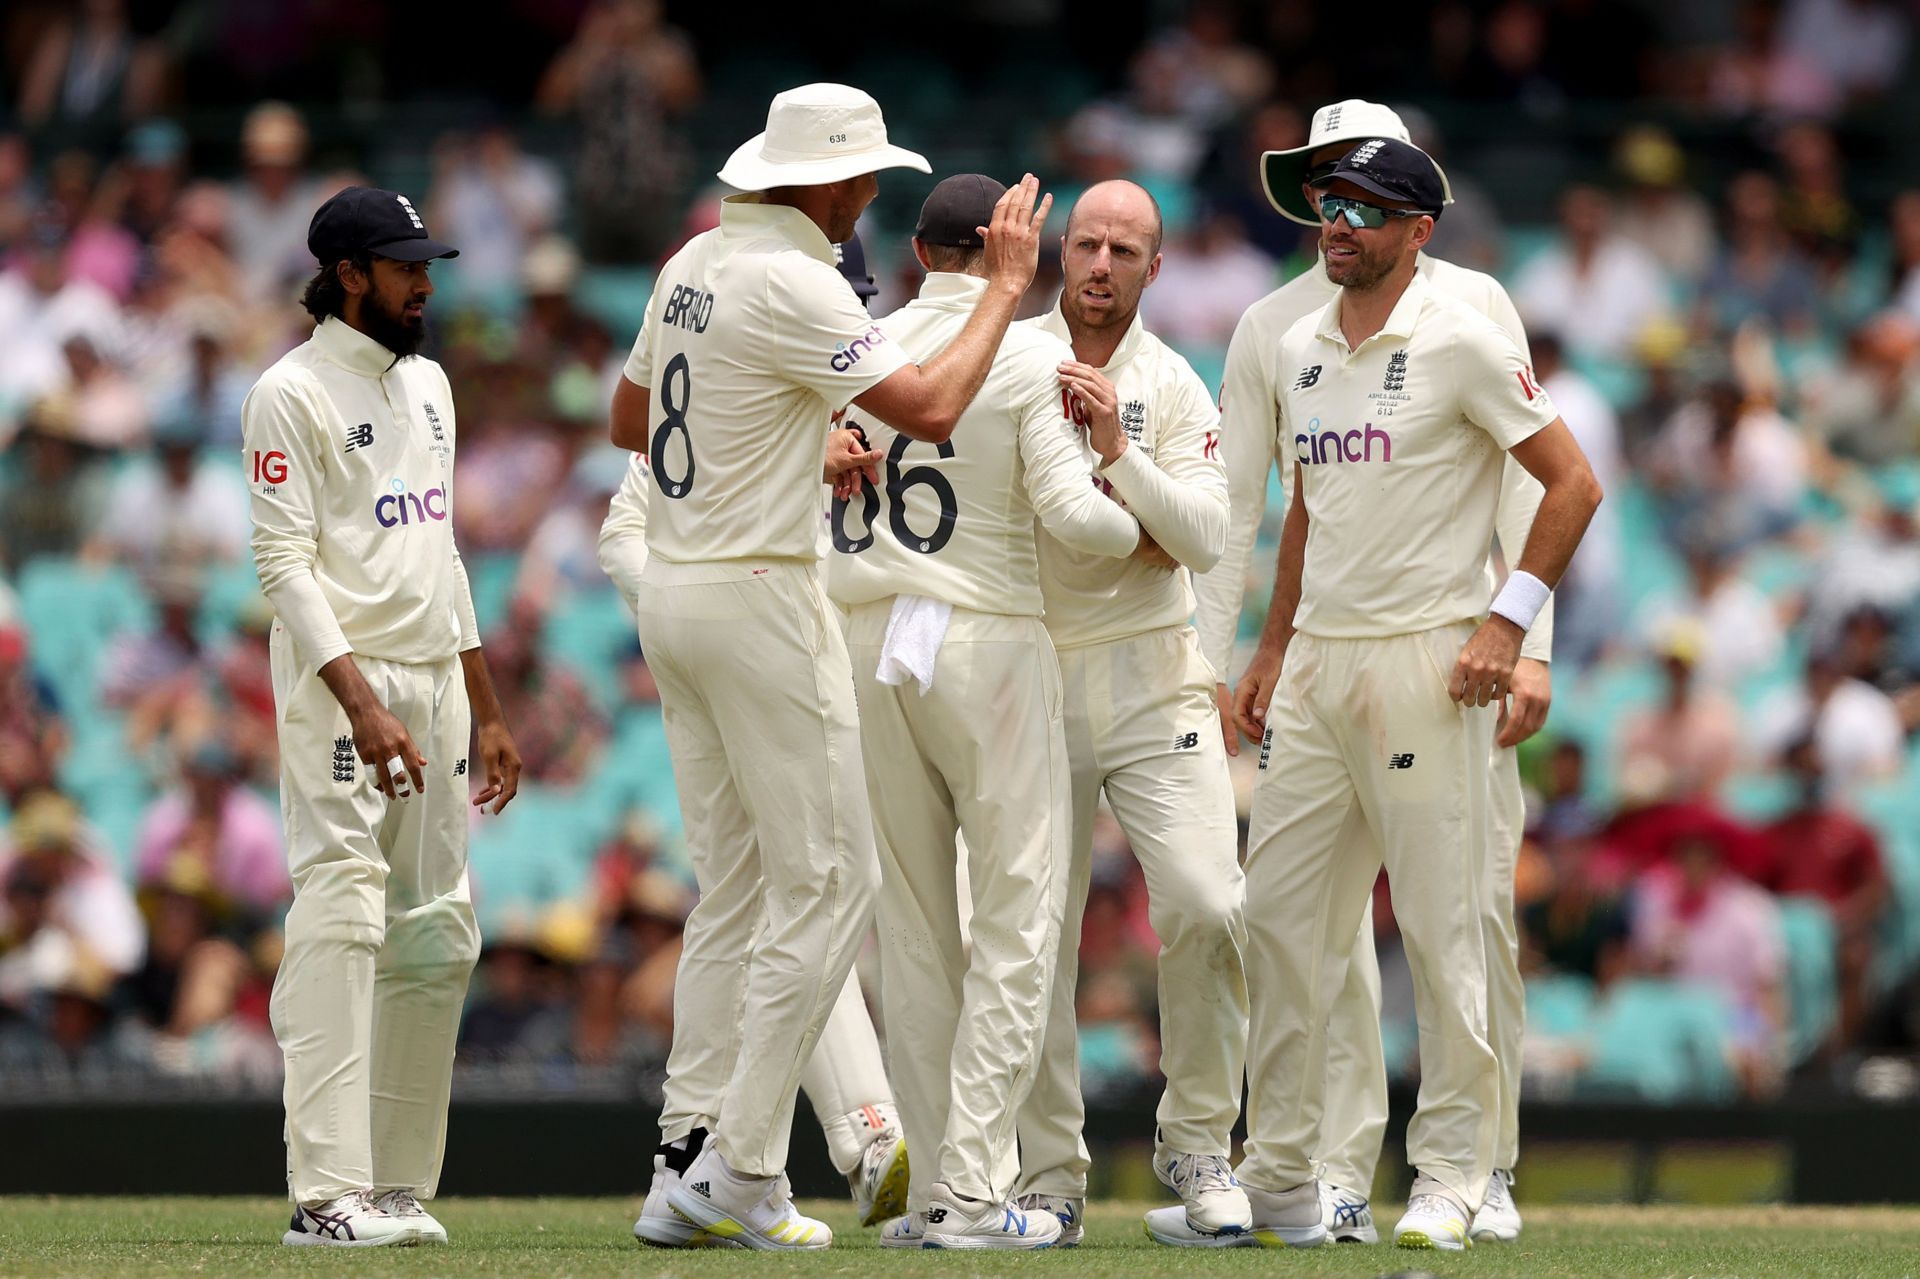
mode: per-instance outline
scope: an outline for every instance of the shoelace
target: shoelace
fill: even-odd
[[[1431,1194],[1421,1194],[1413,1198],[1409,1204],[1409,1214],[1451,1217],[1458,1215],[1458,1211],[1452,1203],[1442,1196]]]
[[[412,1193],[404,1191],[394,1191],[373,1201],[374,1206],[394,1217],[417,1215],[425,1215],[425,1211],[417,1199]]]
[[[1177,1166],[1174,1179],[1191,1187],[1196,1194],[1211,1191],[1222,1191],[1231,1189],[1236,1185],[1228,1161],[1222,1156],[1190,1156],[1180,1162],[1185,1165],[1184,1169]]]

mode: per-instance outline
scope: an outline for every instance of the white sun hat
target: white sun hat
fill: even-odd
[[[1320,107],[1314,114],[1307,144],[1287,150],[1262,153],[1260,169],[1261,181],[1270,204],[1285,217],[1303,225],[1319,227],[1320,221],[1300,190],[1308,177],[1310,154],[1323,146],[1383,137],[1410,144],[1410,134],[1400,115],[1389,106],[1360,99],[1349,99]],[[1442,169],[1441,177],[1447,204],[1453,203],[1449,184]]]
[[[869,94],[849,86],[825,82],[805,85],[776,94],[770,106],[766,130],[736,149],[718,173],[719,180],[744,191],[764,191],[775,187],[823,185],[888,168],[904,167],[930,174],[930,163],[917,153],[889,144],[880,106]]]

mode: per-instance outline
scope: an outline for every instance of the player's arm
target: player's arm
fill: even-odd
[[[643,457],[637,453],[630,461],[626,475],[611,502],[597,539],[597,557],[600,565],[630,606],[637,602],[640,575],[645,563],[645,528],[648,475]]]
[[[652,375],[652,338],[653,312],[650,304],[620,377],[616,382],[609,417],[609,432],[612,442],[622,448],[645,455],[649,446],[650,391]]]
[[[1208,456],[1208,447],[1218,428],[1218,415],[1199,380],[1189,372],[1175,396],[1155,459],[1130,446],[1120,424],[1117,389],[1102,373],[1086,364],[1070,361],[1059,366],[1060,380],[1085,407],[1089,421],[1089,437],[1101,459],[1100,474],[1130,508],[1150,535],[1176,563],[1202,572],[1215,565],[1224,549],[1228,519],[1228,495],[1224,471],[1217,458]]]
[[[1140,527],[1134,516],[1102,494],[1089,480],[1076,422],[1072,419],[1048,358],[1034,360],[1034,375],[1026,380],[1025,398],[1014,407],[1023,466],[1023,478],[1029,500],[1042,526],[1062,543],[1082,552],[1119,558],[1130,555],[1141,541]]]
[[[388,771],[388,762],[399,758],[417,790],[423,788],[425,760],[398,719],[382,705],[355,665],[350,647],[314,573],[321,533],[319,506],[326,475],[326,452],[317,445],[321,415],[305,389],[285,379],[257,384],[243,405],[243,448],[250,465],[251,542],[260,587],[303,658],[311,662],[348,717],[357,753],[373,774],[376,787],[390,798],[396,797],[395,781]]]
[[[1264,733],[1268,709],[1294,630],[1294,619],[1298,609],[1309,525],[1307,505],[1302,496],[1299,463],[1295,463],[1293,494],[1283,526],[1272,595],[1258,648],[1235,692],[1234,722],[1250,741],[1259,741]]]
[[[1550,666],[1554,605],[1550,596],[1524,637],[1513,677],[1511,711],[1503,714],[1496,741],[1502,747],[1516,746],[1543,728],[1551,703],[1551,679]],[[1496,511],[1496,531],[1502,551],[1510,567],[1528,539],[1544,488],[1509,454],[1503,463],[1500,495]]]
[[[948,440],[961,415],[978,393],[1036,268],[1040,235],[1052,203],[1051,194],[1037,199],[1038,181],[1029,173],[997,201],[990,226],[984,229],[988,287],[960,334],[938,355],[921,365],[907,364],[852,398],[860,407],[912,439],[940,444]]]
[[[492,803],[491,812],[497,815],[515,796],[522,764],[508,728],[484,656],[469,581],[456,541],[451,545],[452,571],[460,636],[458,646],[484,785],[471,802],[476,808]],[[446,403],[454,402],[450,385],[446,392]]]

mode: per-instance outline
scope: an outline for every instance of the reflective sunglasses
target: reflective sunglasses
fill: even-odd
[[[1379,229],[1391,218],[1413,218],[1428,215],[1422,210],[1388,209],[1347,197],[1323,195],[1320,202],[1320,212],[1322,221],[1332,224],[1344,216],[1352,228]]]

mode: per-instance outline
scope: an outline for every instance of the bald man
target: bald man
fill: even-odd
[[[1207,389],[1185,360],[1144,329],[1139,316],[1140,297],[1160,271],[1161,217],[1152,196],[1132,182],[1108,182],[1089,188],[1072,210],[1062,245],[1064,289],[1058,308],[1027,323],[1070,342],[1075,358],[1060,369],[1076,412],[1095,428],[1119,425],[1123,447],[1110,461],[1085,454],[1090,481],[1133,514],[1151,542],[1129,560],[1077,552],[1042,530],[1038,550],[1046,623],[1061,665],[1072,792],[1072,839],[1068,897],[1045,1045],[1032,1093],[1019,1114],[1022,1207],[1051,1209],[1062,1219],[1064,1245],[1079,1240],[1089,1161],[1083,1138],[1074,1005],[1081,917],[1089,889],[1093,817],[1103,792],[1146,875],[1152,925],[1161,942],[1159,999],[1165,1092],[1157,1112],[1154,1171],[1181,1196],[1192,1231],[1228,1239],[1251,1231],[1252,1211],[1229,1166],[1230,1130],[1239,1113],[1248,1012],[1242,961],[1245,931],[1235,805],[1221,737],[1213,722],[1214,673],[1189,622],[1195,604],[1187,571],[1206,571],[1223,553],[1228,521],[1227,479],[1217,456],[1218,411]]]

